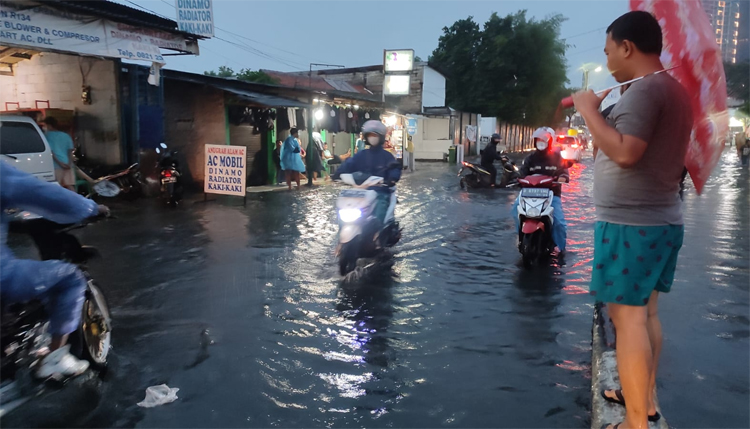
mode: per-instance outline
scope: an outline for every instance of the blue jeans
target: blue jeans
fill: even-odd
[[[566,251],[567,224],[564,215],[561,198],[555,195],[552,202],[553,212],[553,225],[551,233],[552,238],[556,245],[562,251]],[[516,233],[520,227],[518,216],[518,210],[517,210],[520,200],[520,196],[515,201],[511,211],[511,214],[514,220],[516,227]]]
[[[87,282],[81,271],[74,265],[59,261],[42,261],[15,259],[9,252],[3,252],[2,273],[2,285],[1,292],[3,305],[27,302],[37,299],[42,301],[49,316],[50,334],[54,336],[62,336],[74,332],[79,326],[84,301]]]

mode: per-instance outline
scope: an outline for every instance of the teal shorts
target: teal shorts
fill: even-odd
[[[595,228],[594,243],[594,263],[590,293],[597,302],[612,303],[635,306],[645,306],[654,290],[665,293],[670,291],[674,278],[678,254],[683,243],[684,227],[680,225],[652,226],[647,227],[623,225],[597,221]]]

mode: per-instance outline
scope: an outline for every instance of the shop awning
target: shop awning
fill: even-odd
[[[303,108],[310,106],[306,103],[292,99],[261,92],[267,89],[271,92],[284,88],[276,87],[271,85],[261,84],[232,79],[221,78],[180,71],[172,70],[165,70],[164,75],[166,80],[173,79],[208,86],[233,94],[245,100],[262,106],[278,108],[287,107],[298,107]],[[258,89],[258,91],[254,91],[250,89]]]
[[[223,87],[220,85],[210,85],[238,96],[243,99],[259,105],[276,108],[282,108],[299,107],[301,108],[308,107],[308,104],[294,100],[284,98],[272,95],[263,94],[255,92],[247,91],[229,87]]]

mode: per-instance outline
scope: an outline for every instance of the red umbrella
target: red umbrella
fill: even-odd
[[[680,66],[670,72],[685,88],[692,96],[692,106],[694,114],[694,124],[691,136],[691,140],[685,162],[697,191],[700,194],[711,172],[720,158],[729,126],[729,116],[726,103],[727,99],[726,81],[720,49],[716,42],[716,37],[699,0],[630,0],[630,10],[642,10],[652,13],[660,23],[663,34],[663,49],[661,59],[666,68]]]

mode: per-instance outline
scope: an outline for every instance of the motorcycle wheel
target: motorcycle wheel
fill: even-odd
[[[536,249],[535,237],[539,234],[536,232],[532,234],[524,234],[521,244],[521,249],[523,264],[526,269],[531,269],[538,258],[538,249]]]
[[[86,293],[86,298],[83,305],[81,325],[74,335],[71,335],[71,349],[80,358],[86,359],[99,368],[106,366],[111,343],[111,317],[105,297],[93,281],[89,281],[88,289]]]
[[[142,195],[142,190],[140,182],[133,178],[129,178],[126,182],[121,188],[123,191],[122,195],[124,199],[128,201],[132,201],[137,199]]]
[[[460,180],[459,185],[460,183],[460,189],[462,190],[466,190],[467,188],[467,186],[465,178],[462,177]]]
[[[355,241],[342,244],[339,254],[339,261],[338,259],[340,274],[343,276],[347,275],[355,269],[357,265],[357,261],[358,257],[357,253],[357,245]]]

